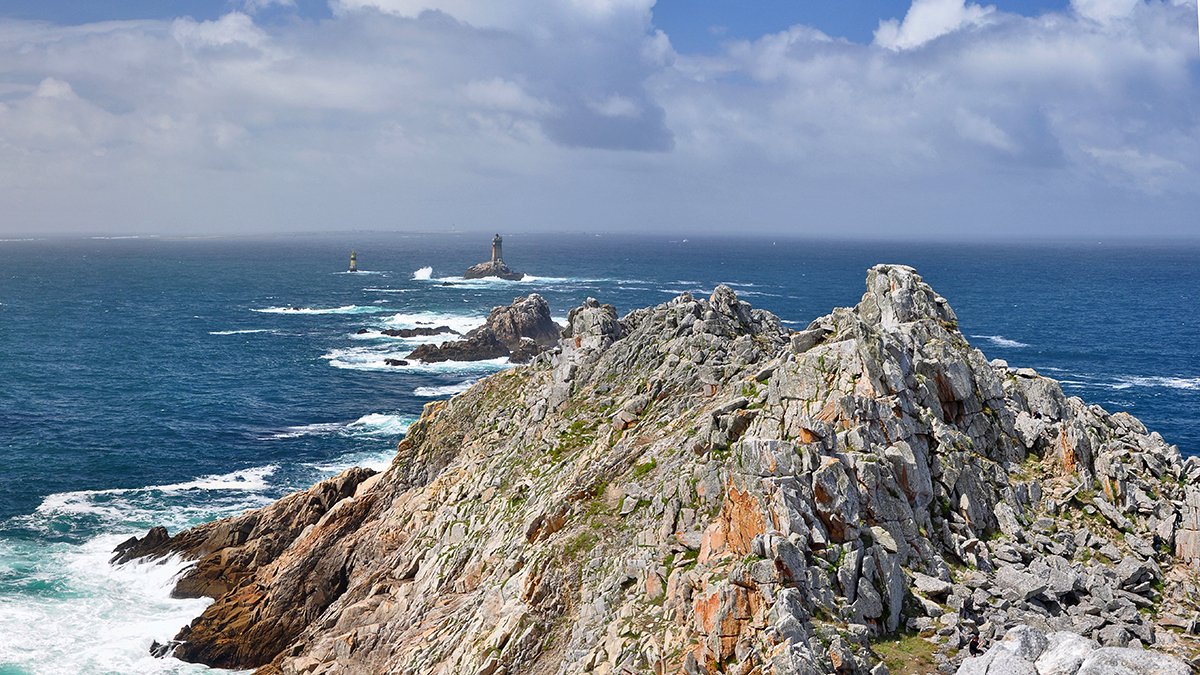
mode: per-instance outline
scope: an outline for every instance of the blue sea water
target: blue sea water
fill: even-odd
[[[523,282],[463,281],[461,270],[487,257],[490,236],[374,233],[201,240],[159,239],[0,241],[0,673],[119,672],[204,672],[205,668],[148,656],[150,640],[166,640],[204,608],[206,600],[170,600],[168,590],[181,562],[110,567],[107,554],[118,542],[157,523],[175,529],[252,508],[353,464],[383,466],[421,407],[505,366],[499,363],[391,367],[383,359],[404,357],[417,342],[382,337],[379,328],[446,324],[463,331],[482,322],[491,307],[530,292],[542,293],[558,318],[589,295],[626,310],[664,301],[681,292],[708,293],[716,283],[728,283],[753,305],[772,310],[796,329],[835,307],[858,302],[866,268],[879,261],[913,264],[956,310],[963,332],[988,355],[1059,378],[1067,392],[1111,410],[1128,410],[1188,454],[1200,452],[1200,246],[1104,244],[974,245],[824,242],[583,235],[510,235],[504,242],[507,262],[535,276]],[[358,250],[361,273],[344,273],[350,248]]]

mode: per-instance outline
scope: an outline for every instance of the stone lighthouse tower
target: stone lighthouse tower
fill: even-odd
[[[357,258],[356,251],[352,250],[350,255],[349,272],[358,272],[357,263]]]
[[[492,244],[492,254],[491,259],[493,263],[502,262],[502,237],[498,233],[493,237]]]

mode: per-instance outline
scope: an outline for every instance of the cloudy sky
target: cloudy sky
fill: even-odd
[[[429,230],[462,229],[793,233],[807,236],[964,238],[1095,237],[1200,237],[1200,37],[1195,0],[999,0],[993,4],[946,0],[194,0],[178,1],[4,0],[0,22],[0,234],[101,233],[223,233],[344,229]]]

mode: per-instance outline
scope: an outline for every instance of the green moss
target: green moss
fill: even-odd
[[[590,552],[596,545],[599,541],[599,535],[590,531],[577,534],[566,542],[562,550],[564,558],[571,560],[577,559],[581,556]]]
[[[937,663],[934,657],[936,650],[935,646],[927,640],[914,633],[908,633],[875,642],[871,645],[872,649],[881,659],[893,675],[914,675],[937,672]]]
[[[632,474],[635,479],[638,478],[644,477],[656,468],[656,459],[652,458],[647,462],[634,466]]]
[[[576,420],[560,433],[558,444],[550,452],[551,458],[556,462],[569,454],[592,444],[595,440],[597,423],[588,424],[582,420]]]

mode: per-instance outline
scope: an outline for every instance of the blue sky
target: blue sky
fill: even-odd
[[[740,0],[265,0],[177,1],[7,0],[0,11],[0,235],[55,233],[209,233],[356,228],[435,230],[453,223],[506,230],[742,231],[884,238],[1196,237],[1200,182],[1200,47],[1195,0]]]
[[[677,49],[688,51],[712,51],[722,40],[755,38],[766,33],[781,31],[794,24],[811,25],[830,35],[865,43],[870,41],[880,19],[902,18],[911,3],[905,0],[658,0],[653,7],[653,24],[668,33]],[[171,19],[184,15],[201,20],[213,20],[242,4],[225,0],[122,0],[118,2],[97,2],[93,0],[6,0],[0,11],[0,16],[75,24],[116,19]],[[1003,11],[1032,16],[1048,11],[1065,9],[1069,3],[1061,0],[1009,0],[991,3]],[[276,8],[266,20],[292,14],[311,19],[328,19],[332,14],[325,0],[297,0],[294,8]]]

